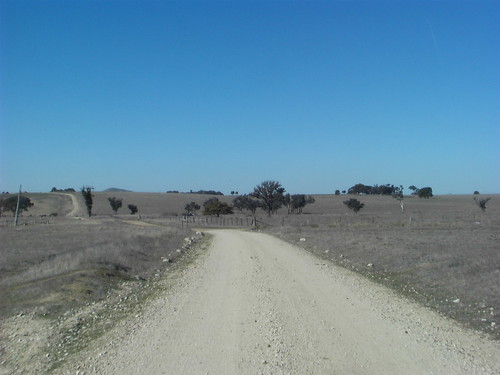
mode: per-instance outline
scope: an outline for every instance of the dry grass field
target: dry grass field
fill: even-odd
[[[356,197],[366,205],[357,215],[350,211],[341,203],[348,198],[341,196],[325,195],[316,197],[316,203],[305,208],[304,214],[276,217],[266,220],[272,224],[266,230],[340,265],[353,270],[395,289],[415,300],[467,325],[488,332],[499,340],[500,283],[500,196],[488,195],[493,198],[488,203],[486,212],[482,212],[470,196],[437,196],[430,199],[406,198],[403,213],[398,202],[391,197],[371,196]]]
[[[43,315],[57,315],[85,303],[102,299],[108,291],[124,280],[146,279],[182,256],[176,250],[182,248],[185,238],[193,235],[191,228],[181,228],[181,223],[171,222],[166,225],[148,225],[137,220],[137,215],[131,221],[128,214],[114,217],[98,214],[89,220],[85,215],[83,200],[77,193],[75,195],[80,204],[79,217],[65,217],[72,209],[71,199],[67,195],[49,193],[45,194],[27,194],[35,205],[24,213],[19,222],[27,225],[12,226],[13,219],[11,215],[2,217],[0,263],[0,318],[21,312],[34,311]],[[109,207],[108,201],[102,202],[97,193],[95,210],[105,212],[105,204]],[[144,194],[145,198],[139,202],[150,202],[149,194]],[[43,221],[37,221],[41,216],[48,216]],[[54,213],[58,214],[54,217],[48,217]],[[168,258],[170,262],[162,262]]]
[[[365,206],[358,214],[351,213],[342,202],[347,196],[315,195],[316,203],[306,206],[302,215],[289,215],[282,209],[269,219],[261,210],[258,214],[261,229],[304,248],[349,269],[359,272],[451,317],[499,338],[500,284],[500,196],[492,195],[485,212],[481,211],[470,196],[437,196],[430,199],[406,198],[404,213],[394,198],[377,196],[358,196]],[[0,227],[2,242],[0,256],[0,316],[5,317],[15,313],[29,311],[57,315],[75,306],[101,299],[120,281],[152,277],[160,267],[170,264],[162,261],[161,256],[175,261],[185,237],[192,235],[192,230],[169,217],[182,215],[185,204],[194,201],[201,205],[210,195],[118,192],[96,192],[94,197],[93,218],[87,220],[81,193],[73,194],[79,204],[78,219],[66,216],[73,208],[70,197],[63,194],[28,194],[35,204],[23,217],[56,214],[47,224]],[[114,216],[107,198],[112,196],[123,199],[123,207]],[[137,204],[141,216],[128,214],[127,204]],[[217,196],[221,200],[230,204],[234,196]],[[231,217],[245,218],[245,214],[236,214]],[[194,226],[206,226],[211,224],[198,223]],[[13,218],[8,217],[1,220],[11,222]]]

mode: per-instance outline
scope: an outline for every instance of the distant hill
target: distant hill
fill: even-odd
[[[116,188],[109,188],[103,191],[104,192],[132,192],[132,191],[124,189]]]

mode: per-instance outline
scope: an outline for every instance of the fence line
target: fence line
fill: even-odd
[[[50,224],[49,217],[38,217],[34,216],[32,217],[22,217],[18,218],[17,226],[35,225],[42,224]],[[2,217],[0,221],[0,227],[5,227],[16,226],[14,222],[14,219],[10,217]]]
[[[186,225],[187,226],[216,227],[223,227],[246,228],[253,227],[261,225],[270,225],[255,218],[250,217],[212,216],[171,216],[160,218],[162,219],[170,221],[180,222],[182,226]]]

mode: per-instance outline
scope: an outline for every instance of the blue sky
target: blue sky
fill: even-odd
[[[167,1],[0,1],[0,191],[15,191],[21,183],[27,191],[48,191],[54,186],[62,188],[90,185],[100,190],[115,186],[135,191],[208,190],[250,192],[254,186],[267,179],[279,180],[290,193],[327,193],[348,188],[356,183],[431,186],[436,194],[500,193],[499,38],[500,3],[493,1]]]

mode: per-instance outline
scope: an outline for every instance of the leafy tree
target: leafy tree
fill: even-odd
[[[473,195],[474,194],[475,195],[479,195],[480,194],[479,191],[474,191]]]
[[[251,212],[253,217],[254,216],[257,209],[257,208],[261,207],[261,202],[255,199],[254,199],[247,195],[243,195],[243,196],[236,197],[233,201],[233,207],[237,209],[241,212],[244,210],[247,210]]]
[[[357,184],[348,189],[348,194],[370,194],[371,190],[372,187],[360,183],[358,184]]]
[[[122,199],[120,199],[113,197],[109,197],[108,200],[110,204],[111,207],[115,213],[116,215],[118,210],[118,209],[122,207]]]
[[[341,194],[340,190],[335,190],[335,195],[340,195]]]
[[[17,207],[18,198],[17,196],[14,196],[0,200],[0,210],[3,211],[10,211],[15,214]],[[28,211],[28,209],[34,205],[28,197],[21,196],[19,200],[19,210],[22,211]]]
[[[350,194],[383,195],[392,195],[401,189],[391,184],[379,185],[376,184],[372,186],[361,184],[357,184],[348,189],[348,193]]]
[[[492,198],[478,199],[475,197],[474,196],[474,200],[476,203],[481,209],[484,213],[486,210],[486,203]]]
[[[425,188],[418,189],[418,197],[422,198],[426,198],[427,199],[433,196],[432,189],[431,187],[423,187]]]
[[[85,203],[87,210],[88,216],[91,217],[92,213],[93,200],[92,187],[88,187],[84,186],[81,188],[81,192],[84,198]]]
[[[303,194],[297,194],[291,196],[291,204],[292,212],[297,211],[300,215],[302,212],[304,207],[308,204],[310,204],[315,203],[315,199],[311,196],[307,196]]]
[[[232,207],[227,204],[228,203],[221,202],[216,198],[214,197],[204,202],[204,215],[216,215],[218,218],[221,214],[224,215],[229,214],[233,214],[233,212]]]
[[[262,200],[262,208],[267,212],[270,217],[272,213],[274,213],[283,205],[284,199],[284,194],[285,190],[279,182],[275,181],[268,180],[263,182],[259,185],[255,187],[253,192],[251,196],[258,199]]]
[[[352,210],[357,214],[357,212],[361,210],[364,206],[364,203],[362,203],[356,199],[352,198],[343,202],[348,208]]]
[[[201,208],[200,205],[199,205],[193,201],[185,205],[185,210],[188,214],[189,215],[194,215],[196,211],[197,211]]]
[[[412,190],[412,195],[416,195],[418,194],[418,190],[420,190],[414,185],[412,185],[407,188],[411,190]]]
[[[127,206],[129,210],[130,210],[132,215],[137,213],[138,212],[138,208],[137,206],[133,204],[130,204]]]

